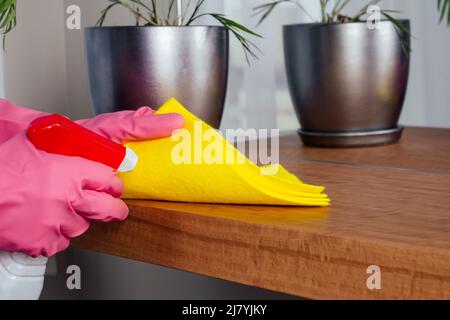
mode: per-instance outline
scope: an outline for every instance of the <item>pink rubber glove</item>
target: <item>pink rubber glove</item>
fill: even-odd
[[[148,107],[143,107],[135,111],[124,111],[99,115],[94,118],[76,121],[79,124],[115,142],[120,143],[131,141],[138,141],[154,139],[170,136],[174,130],[181,128],[184,124],[184,120],[182,116],[177,114],[154,115],[154,110]]]
[[[50,256],[67,248],[71,239],[82,234],[88,229],[90,220],[106,221],[123,220],[128,216],[128,207],[118,198],[123,190],[121,181],[113,170],[103,165],[80,158],[48,154],[37,150],[27,139],[22,120],[31,121],[36,117],[30,113],[19,115],[15,119],[10,111],[8,118],[13,120],[0,122],[0,132],[6,137],[0,145],[0,195],[0,250],[14,252],[22,252],[32,256]],[[135,112],[129,111],[103,115],[92,119],[80,121],[81,124],[117,142],[157,138],[170,135],[173,131],[183,125],[183,118],[178,115],[155,116],[150,108],[142,108]],[[37,114],[38,117],[45,114]]]
[[[29,123],[39,117],[46,115],[46,114],[38,111],[17,106],[8,101],[4,99],[0,99],[0,143],[2,143],[21,131],[26,129]]]
[[[128,141],[145,140],[159,138],[169,136],[176,129],[182,127],[184,122],[182,116],[178,115],[155,115],[153,110],[148,107],[143,107],[136,111],[124,111],[99,115],[93,118],[76,121],[79,124],[97,133],[118,143],[122,143]],[[4,99],[0,99],[0,143],[8,139],[23,130],[26,130],[29,124],[34,120],[48,114],[42,112],[17,106]]]

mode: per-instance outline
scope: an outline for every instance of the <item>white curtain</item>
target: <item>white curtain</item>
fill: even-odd
[[[307,16],[293,6],[288,4],[278,8],[265,23],[256,29],[265,39],[255,41],[264,53],[258,61],[253,61],[251,67],[248,67],[240,47],[236,41],[232,41],[231,58],[230,81],[223,127],[279,128],[283,130],[297,129],[299,125],[294,112],[287,87],[284,65],[282,37],[282,25],[310,21]],[[438,15],[435,1],[426,0],[387,0],[382,3],[382,8],[399,10],[403,12],[399,17],[411,19],[414,36],[410,82],[401,123],[408,125],[450,127],[450,86],[450,29],[443,25],[438,25]],[[208,3],[205,9],[210,12],[222,12],[254,29],[257,19],[252,16],[252,8],[270,0],[229,0],[221,1],[215,0]],[[318,17],[319,11],[319,0],[303,0],[304,5],[313,16]],[[356,0],[349,8],[350,12],[368,1]]]

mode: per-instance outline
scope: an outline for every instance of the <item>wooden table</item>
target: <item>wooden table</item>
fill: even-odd
[[[306,182],[325,185],[332,200],[331,208],[298,208],[191,204],[150,201],[129,201],[131,216],[125,223],[94,224],[85,236],[76,241],[78,246],[96,251],[161,265],[308,298],[405,299],[422,299],[427,298],[450,299],[450,130],[408,128],[401,143],[383,147],[359,149],[316,149],[303,147],[295,134],[281,138],[281,163]],[[379,266],[381,274],[381,289],[369,290],[367,286],[367,268],[372,265]]]

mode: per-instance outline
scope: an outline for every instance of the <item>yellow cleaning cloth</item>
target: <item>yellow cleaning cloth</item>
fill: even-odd
[[[311,206],[329,206],[329,198],[322,193],[325,188],[304,184],[296,177],[279,165],[260,167],[250,161],[216,131],[192,114],[174,99],[170,99],[158,110],[156,114],[178,113],[184,116],[185,126],[171,137],[143,142],[132,142],[127,144],[139,157],[138,165],[132,173],[119,173],[125,185],[125,193],[123,197],[127,199],[139,199],[210,203],[268,205]]]

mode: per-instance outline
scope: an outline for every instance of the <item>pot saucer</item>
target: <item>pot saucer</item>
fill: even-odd
[[[399,127],[392,129],[369,131],[346,132],[334,133],[317,132],[305,131],[299,128],[298,132],[304,144],[308,146],[317,147],[344,148],[379,146],[398,142],[403,134],[404,127]]]

